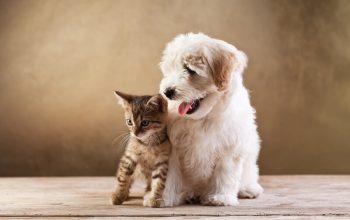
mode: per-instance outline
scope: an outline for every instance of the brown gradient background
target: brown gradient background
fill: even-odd
[[[136,0],[114,1],[26,0],[6,1],[0,0],[0,172],[0,176],[57,175],[114,175],[119,154],[118,140],[112,141],[125,129],[122,111],[112,94],[115,89],[138,94],[156,93],[161,76],[158,65],[164,45],[179,33],[200,31],[232,43],[247,53],[250,59],[244,82],[251,91],[252,101],[257,110],[259,130],[263,141],[260,160],[261,174],[350,174],[350,72],[350,1],[280,0],[192,1]]]

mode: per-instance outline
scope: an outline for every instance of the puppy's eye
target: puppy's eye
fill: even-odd
[[[128,126],[132,126],[133,125],[133,121],[132,123],[131,119],[127,119],[126,122],[126,123]]]
[[[141,120],[141,126],[143,127],[147,127],[150,123],[151,122],[147,120],[143,120],[142,122]]]
[[[186,64],[184,64],[184,68],[190,75],[194,75],[197,74],[194,70],[190,69]]]

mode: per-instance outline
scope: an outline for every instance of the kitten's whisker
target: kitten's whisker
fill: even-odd
[[[128,135],[129,135],[129,132],[128,132],[124,130],[124,131],[118,133],[122,133],[121,134],[114,138],[112,142],[114,145],[114,142],[121,138],[123,138]]]
[[[127,144],[128,143],[130,138],[130,134],[126,134],[128,135],[125,135],[121,141],[119,146],[123,147],[124,148]]]
[[[158,135],[156,135],[157,139],[157,144],[158,146],[161,142],[160,136]]]
[[[122,155],[129,140],[130,135],[129,132],[125,131],[122,132],[124,133],[122,133],[113,139],[112,144],[112,146],[117,148],[117,153],[118,155]]]

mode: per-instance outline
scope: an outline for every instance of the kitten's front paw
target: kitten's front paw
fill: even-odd
[[[120,205],[127,199],[127,195],[115,192],[112,195],[111,200],[113,205]]]
[[[143,202],[143,206],[151,207],[156,208],[164,207],[165,206],[164,204],[164,200],[161,198],[149,197],[145,197],[147,198],[144,198]]]
[[[208,195],[201,198],[201,204],[205,205],[214,206],[234,206],[239,204],[237,197],[233,195],[227,194],[210,194],[212,195]]]
[[[241,187],[241,188],[238,195],[239,195],[239,198],[247,198],[251,199],[256,198],[263,193],[263,189],[260,185],[259,183],[254,183],[249,185]]]

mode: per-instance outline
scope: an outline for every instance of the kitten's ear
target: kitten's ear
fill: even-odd
[[[146,105],[150,105],[156,107],[159,111],[164,113],[167,112],[167,101],[159,94],[157,95],[156,95],[150,98]]]
[[[116,96],[118,100],[118,103],[124,108],[125,108],[130,105],[131,101],[133,100],[134,96],[120,92],[119,91],[115,91],[114,93]]]

